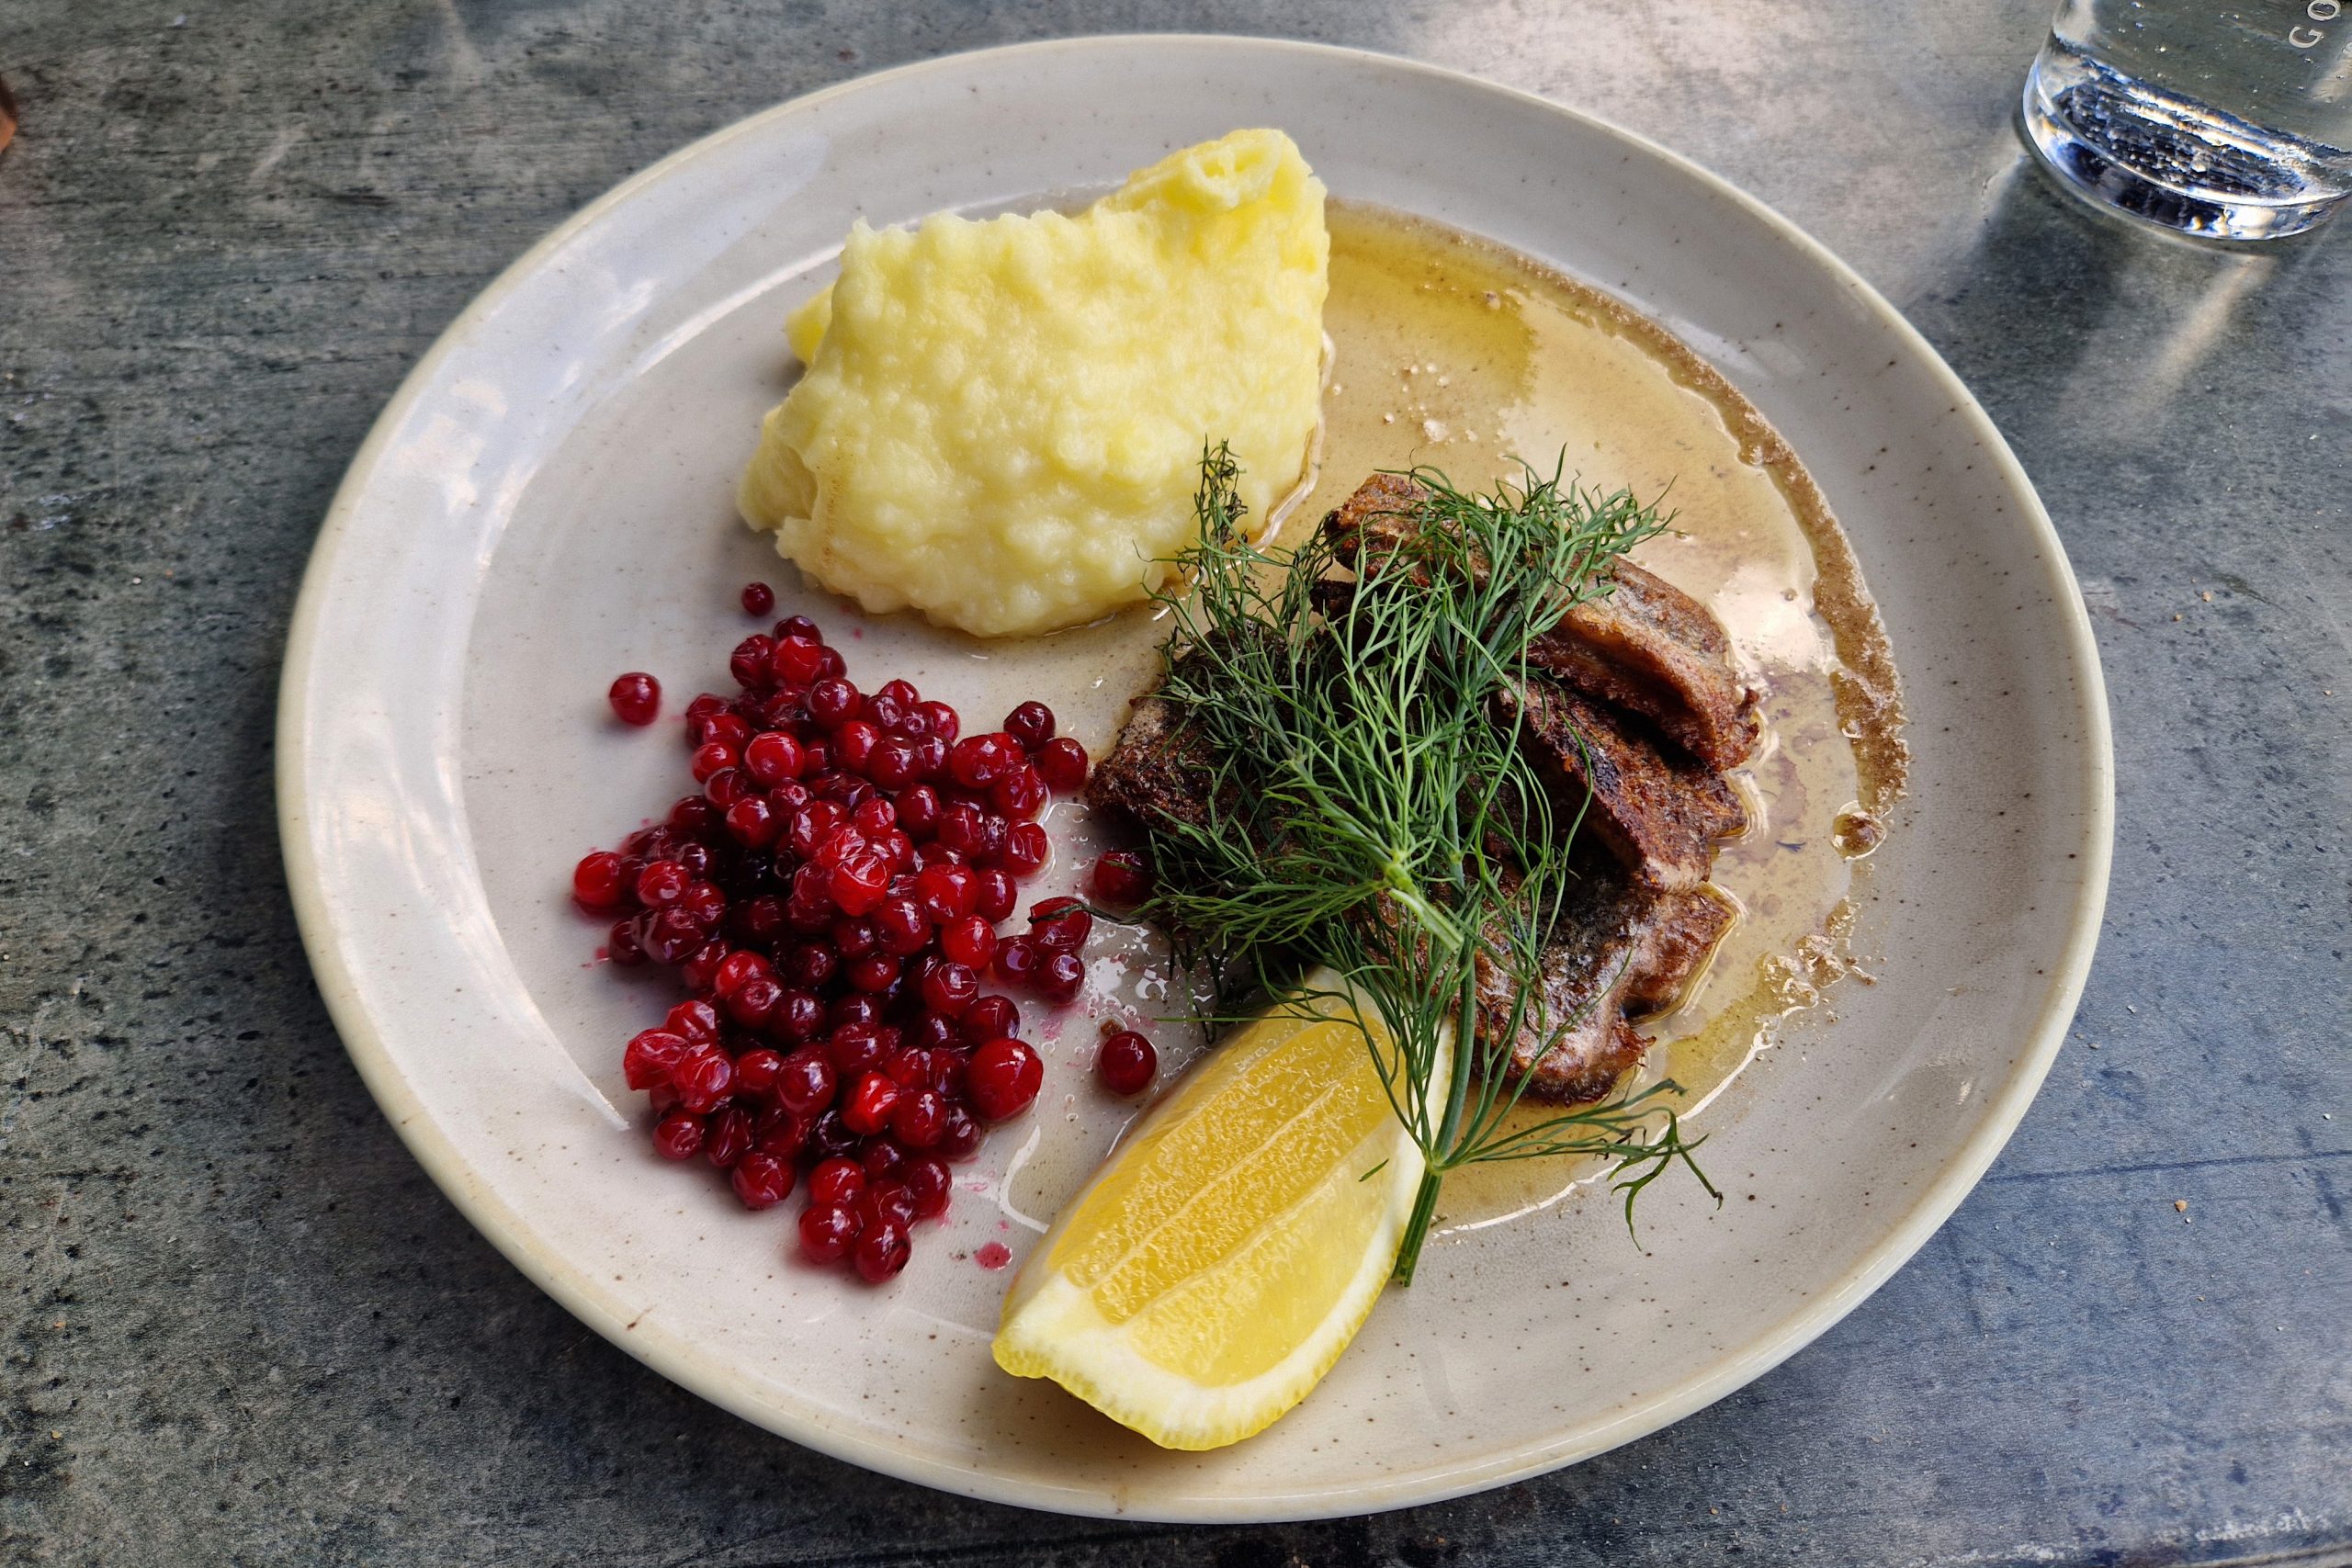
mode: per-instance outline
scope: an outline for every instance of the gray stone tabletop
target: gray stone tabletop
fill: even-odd
[[[2086,216],[2026,165],[2010,118],[2045,1],[1729,6],[1679,0],[1295,0],[1280,5],[999,0],[6,0],[0,55],[23,125],[0,164],[0,1557],[19,1563],[1160,1564],[2244,1563],[2352,1562],[2352,1099],[2346,949],[2352,920],[2352,229],[2255,254],[2167,243]],[[2079,1019],[2041,1099],[1986,1181],[1921,1255],[1840,1326],[1766,1379],[1672,1428],[1565,1472],[1466,1500],[1350,1522],[1191,1530],[1076,1521],[962,1501],[856,1471],[752,1428],[666,1383],[565,1315],[472,1232],[405,1154],[349,1066],[310,979],[281,880],[271,789],[274,685],[297,579],[335,480],[394,384],[470,295],[554,221],[660,154],[780,98],[920,56],[1064,31],[1174,28],[1281,33],[1411,54],[1542,93],[1662,140],[1761,196],[1853,263],[1917,323],[1984,400],[2040,485],[2082,580],[2112,687],[2121,820],[2107,930]]]

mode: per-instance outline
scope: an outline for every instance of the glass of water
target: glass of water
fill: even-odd
[[[2062,0],[2052,28],[2028,77],[2023,107],[2026,132],[2041,158],[2072,188],[2099,204],[2179,232],[2226,240],[2276,237],[2309,229],[2341,206],[2352,186],[2352,0],[2256,0],[2234,6],[2202,0]]]

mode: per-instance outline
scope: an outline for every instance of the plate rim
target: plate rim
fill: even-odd
[[[1853,267],[1775,209],[1683,154],[1593,114],[1473,73],[1382,51],[1296,39],[1209,32],[1080,34],[959,51],[868,73],[779,102],[695,139],[620,182],[560,221],[499,272],[446,325],[383,405],[339,481],[306,564],[288,632],[274,729],[277,811],[288,888],[306,955],[335,1029],[372,1098],[441,1193],[522,1275],[605,1339],[674,1383],[763,1429],[851,1464],[959,1495],[1070,1515],[1174,1522],[1272,1522],[1351,1516],[1447,1500],[1561,1469],[1672,1425],[1756,1380],[1827,1331],[1908,1262],[1974,1189],[2036,1099],[2080,1001],[2100,931],[2111,872],[2115,785],[2111,719],[2099,653],[2071,561],[2032,482],[1987,412],[1925,336]],[[2056,596],[2064,639],[2082,673],[2087,806],[2076,918],[2050,969],[2053,985],[1988,1116],[1861,1262],[1769,1334],[1618,1422],[1456,1468],[1437,1465],[1337,1492],[1158,1508],[940,1461],[832,1425],[820,1410],[796,1411],[745,1396],[718,1362],[697,1362],[690,1346],[632,1334],[470,1169],[408,1089],[359,998],[321,885],[308,830],[315,812],[304,783],[305,692],[321,651],[321,622],[339,549],[386,444],[471,328],[578,235],[677,167],[775,119],[887,82],[951,72],[985,58],[1206,45],[1353,61],[1442,79],[1456,88],[1512,98],[1668,165],[1757,219],[1844,288],[1939,380],[1987,452],[2064,591]]]

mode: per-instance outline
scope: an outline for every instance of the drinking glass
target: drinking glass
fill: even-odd
[[[2352,187],[2352,0],[2261,0],[2233,6],[2204,0],[2062,0],[2048,39],[2029,72],[2023,104],[2026,132],[2036,152],[2067,186],[2092,201],[2177,231],[2212,238],[2256,239],[2295,233],[2325,220]]]

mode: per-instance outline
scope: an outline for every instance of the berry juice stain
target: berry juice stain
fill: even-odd
[[[1001,1242],[991,1241],[976,1249],[972,1256],[974,1259],[981,1268],[990,1270],[1001,1269],[1010,1263],[1012,1256],[1009,1248]]]

